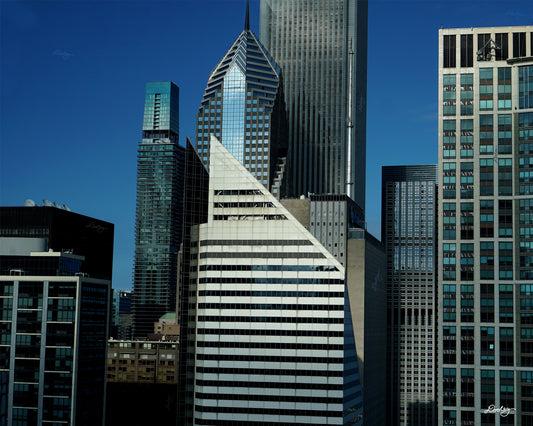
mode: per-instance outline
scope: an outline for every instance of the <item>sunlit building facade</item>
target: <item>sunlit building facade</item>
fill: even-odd
[[[139,144],[138,151],[137,188],[137,205],[135,231],[135,251],[133,293],[132,305],[133,311],[133,332],[135,337],[144,337],[153,332],[153,323],[166,313],[176,311],[178,253],[182,235],[184,157],[184,148],[178,145],[179,123],[179,89],[173,82],[148,82],[146,87],[142,140]]]
[[[438,352],[438,424],[477,425],[533,425],[533,235],[532,231],[533,200],[533,26],[444,29],[439,30],[439,201],[438,283],[438,341],[443,343]],[[505,415],[487,410],[491,405],[510,409]]]
[[[288,425],[363,424],[363,404],[350,301],[345,280],[345,269],[222,144],[213,137],[210,148],[210,174],[204,200],[208,215],[190,230],[190,251],[184,261],[184,270],[189,271],[180,298],[182,310],[180,353],[180,425]],[[201,203],[200,190],[191,191],[185,202]],[[191,177],[191,181],[204,182],[203,178]]]

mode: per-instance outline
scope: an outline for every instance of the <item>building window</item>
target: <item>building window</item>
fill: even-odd
[[[533,108],[533,65],[529,66],[525,66],[519,67],[519,109]]]
[[[444,35],[444,68],[456,68],[456,35]]]
[[[496,60],[504,60],[508,59],[508,34],[506,33],[497,33],[496,36],[496,44],[498,48],[496,50]]]
[[[461,67],[473,67],[473,35],[468,34],[466,35],[461,35],[460,48],[460,63]]]
[[[513,33],[513,58],[524,57],[526,56],[526,35],[525,31],[520,33]]]

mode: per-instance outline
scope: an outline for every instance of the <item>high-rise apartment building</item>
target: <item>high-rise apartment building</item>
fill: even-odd
[[[438,424],[477,425],[533,425],[533,236],[532,230],[533,204],[533,154],[533,26],[511,27],[444,29],[439,30],[439,201],[438,283],[438,340],[443,343],[438,355]],[[489,410],[490,406],[509,408],[509,412]]]
[[[437,165],[431,165],[382,167],[382,238],[387,258],[387,396],[387,425],[436,426],[436,355],[438,349],[436,323],[436,300],[437,284],[436,280],[437,220]]]
[[[212,72],[209,77],[197,118],[197,127],[196,148],[204,163],[209,164],[210,135],[214,134],[228,150],[267,188],[278,197],[287,191],[288,182],[285,176],[285,166],[287,151],[287,123],[283,92],[283,82],[280,68],[250,29],[249,24],[249,12],[247,8],[245,22],[245,28]]]
[[[68,425],[94,425],[104,423],[106,381],[106,344],[109,327],[112,255],[113,251],[113,224],[51,207],[0,208],[0,425],[28,425],[45,424]]]
[[[184,148],[178,145],[179,123],[179,89],[173,82],[148,82],[146,88],[142,140],[138,145],[137,202],[135,233],[135,253],[133,293],[133,319],[134,337],[144,337],[153,332],[153,323],[166,313],[176,311],[178,253],[182,237],[184,152]]]
[[[366,122],[366,85],[368,0],[261,0],[260,19],[260,39],[283,70],[284,90],[289,122],[289,144],[288,167],[293,188],[292,196],[310,193],[322,194],[326,193],[347,194],[364,210],[365,200]]]
[[[190,251],[184,255],[184,271],[188,272],[180,296],[182,311],[180,351],[180,424],[193,425],[362,424],[362,397],[350,302],[344,268],[216,138],[211,138],[209,180],[191,175],[191,186],[187,185],[186,206],[188,219],[190,210],[206,208],[207,215],[190,228]],[[202,200],[201,188],[194,189],[194,181],[207,183]]]

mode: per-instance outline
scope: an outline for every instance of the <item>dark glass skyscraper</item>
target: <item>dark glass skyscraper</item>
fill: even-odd
[[[142,141],[139,145],[138,158],[135,264],[134,269],[133,322],[135,337],[143,337],[153,332],[153,325],[164,313],[176,311],[177,265],[178,250],[181,242],[183,203],[184,148],[178,145],[179,121],[179,89],[173,82],[149,82],[146,86],[146,96],[144,113]]]
[[[260,39],[283,70],[289,125],[289,168],[295,195],[311,193],[347,193],[364,211],[365,201],[366,114],[367,13],[368,15],[368,0],[261,0]]]
[[[281,70],[250,29],[247,9],[245,24],[245,28],[210,75],[198,114],[196,148],[205,165],[209,163],[209,134],[214,134],[231,153],[264,185],[276,196],[286,190],[288,182],[284,179],[287,147],[287,127]]]
[[[388,327],[387,358],[387,425],[432,425],[436,424],[436,328],[436,254],[437,240],[436,225],[437,203],[437,165],[382,167],[382,239],[385,246],[387,258],[387,323]]]

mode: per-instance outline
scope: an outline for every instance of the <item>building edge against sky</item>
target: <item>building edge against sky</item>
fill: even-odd
[[[185,280],[180,296],[181,307],[197,306],[197,311],[182,311],[182,338],[180,350],[180,371],[181,395],[189,398],[180,402],[180,421],[184,424],[263,424],[269,421],[296,424],[343,424],[354,419],[356,425],[362,423],[362,399],[352,321],[343,267],[213,136],[211,144],[209,188],[204,188],[204,197],[196,190],[190,195],[208,205],[209,214],[190,230],[190,258],[184,257],[184,271],[190,271],[190,280]],[[194,188],[187,185],[187,194]],[[188,175],[193,184],[196,177]]]
[[[438,424],[504,424],[527,425],[533,424],[533,241],[532,223],[533,207],[531,178],[533,171],[533,26],[444,29],[439,30],[439,192],[439,204],[438,291],[438,340],[443,345],[438,355]],[[514,408],[506,418],[485,411],[492,406]]]
[[[365,203],[366,146],[366,88],[368,4],[367,0],[298,1],[276,0],[260,0],[260,39],[275,60],[282,67],[284,79],[284,90],[289,123],[289,143],[288,166],[293,188],[292,196],[332,193],[337,194],[347,193],[364,211]],[[351,144],[347,143],[351,129]]]

